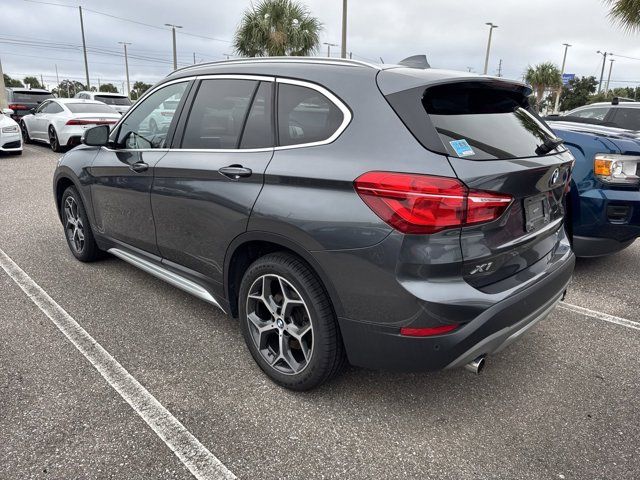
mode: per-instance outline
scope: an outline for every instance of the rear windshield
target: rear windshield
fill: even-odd
[[[558,152],[553,148],[545,148],[544,143],[552,140],[556,137],[529,109],[528,100],[522,90],[501,89],[476,83],[458,84],[430,87],[425,93],[422,100],[423,105],[440,138],[451,156],[460,157],[476,160],[510,159],[530,157]]]
[[[104,96],[96,95],[94,98],[95,100],[100,101],[108,105],[129,106],[133,103],[126,97],[108,96]]]
[[[115,110],[107,105],[95,103],[69,103],[65,106],[73,113],[78,113],[117,114]]]
[[[13,102],[36,103],[40,103],[47,99],[54,98],[53,94],[46,92],[31,92],[27,91],[23,92],[19,91],[13,91]]]

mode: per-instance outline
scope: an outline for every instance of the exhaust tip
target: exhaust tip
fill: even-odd
[[[471,362],[465,365],[465,369],[477,375],[482,371],[485,365],[485,357],[486,356],[482,355]]]

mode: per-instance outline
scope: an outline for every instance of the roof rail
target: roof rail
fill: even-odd
[[[611,102],[612,105],[618,105],[619,103],[630,102],[636,102],[636,100],[630,98],[622,97],[613,97],[612,101]]]
[[[348,65],[364,67],[380,70],[381,66],[372,63],[349,59],[324,57],[283,56],[278,56],[274,57],[254,57],[208,62],[186,66],[175,70],[168,75],[178,72],[204,66],[221,65],[226,65],[258,63],[306,63],[332,65]]]

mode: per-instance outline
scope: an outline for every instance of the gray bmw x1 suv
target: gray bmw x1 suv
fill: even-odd
[[[307,390],[329,379],[345,363],[377,369],[432,370],[465,366],[478,371],[485,356],[497,352],[550,312],[564,294],[575,262],[563,225],[563,202],[574,158],[528,107],[529,87],[515,82],[457,72],[312,58],[270,58],[197,65],[173,72],[141,98],[110,132],[106,125],[86,130],[82,145],[62,157],[53,179],[56,203],[71,252],[81,261],[94,261],[106,251],[238,317],[248,349],[262,370],[277,383],[291,389]]]

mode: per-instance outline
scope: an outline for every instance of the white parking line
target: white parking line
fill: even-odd
[[[0,266],[94,367],[105,379],[154,431],[175,454],[196,478],[202,480],[225,479],[237,478],[205,447],[161,404],[62,308],[12,260],[4,251],[0,248]]]
[[[620,317],[615,316],[582,307],[568,303],[562,302],[558,305],[562,308],[593,318],[605,321],[633,329],[640,330],[640,322],[637,322]]]

